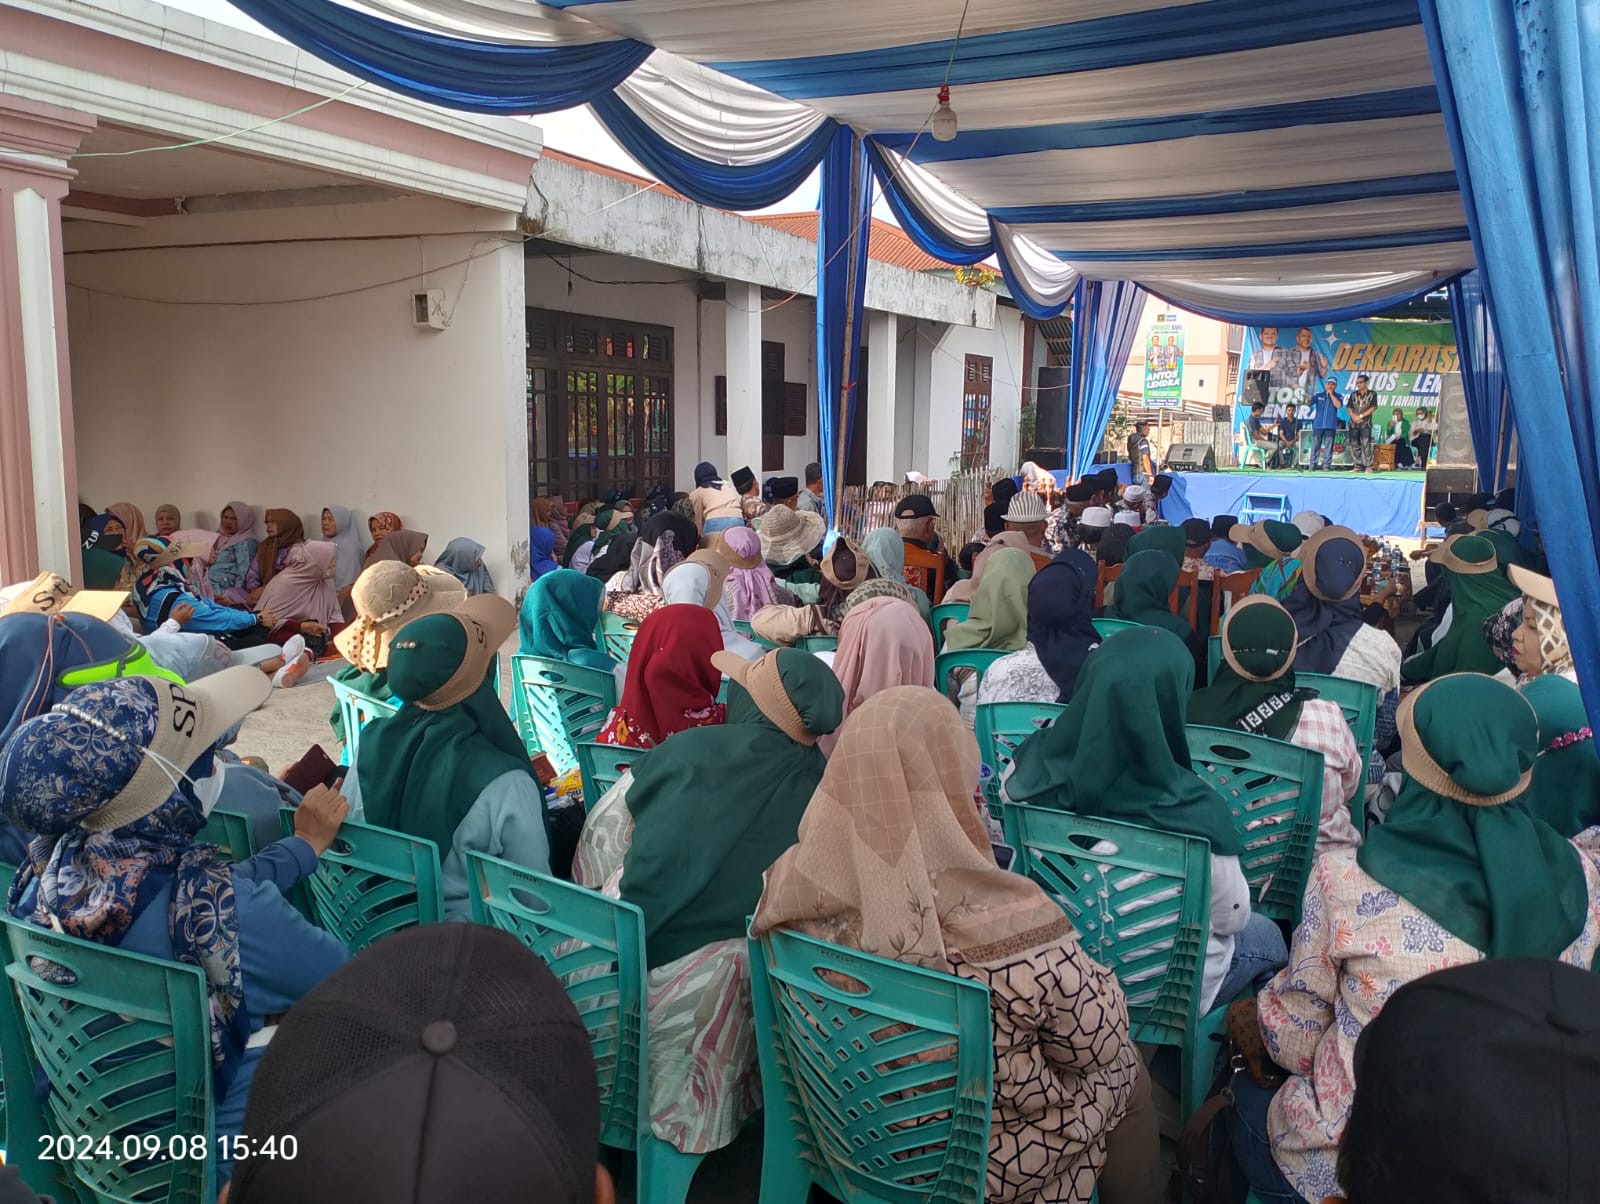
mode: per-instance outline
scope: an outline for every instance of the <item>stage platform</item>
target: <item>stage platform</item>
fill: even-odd
[[[1170,496],[1162,514],[1173,522],[1182,521],[1176,512],[1185,505],[1191,515],[1208,519],[1221,514],[1239,514],[1249,493],[1286,496],[1290,515],[1308,509],[1363,534],[1391,537],[1415,537],[1423,512],[1425,473],[1418,471],[1395,471],[1356,475],[1346,471],[1323,471],[1228,469],[1212,473],[1183,472],[1175,475],[1181,482],[1182,503],[1175,507]]]

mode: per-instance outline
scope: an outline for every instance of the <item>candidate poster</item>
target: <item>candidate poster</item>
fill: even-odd
[[[1251,412],[1252,401],[1264,402],[1263,420],[1276,422],[1291,405],[1306,427],[1311,425],[1319,395],[1334,398],[1339,411],[1351,391],[1364,387],[1376,393],[1375,436],[1380,443],[1389,432],[1415,421],[1420,411],[1436,422],[1445,375],[1459,371],[1453,326],[1446,322],[1406,322],[1363,320],[1314,326],[1247,328],[1243,344],[1234,425],[1241,428]]]
[[[1184,334],[1181,323],[1174,317],[1166,317],[1153,324],[1145,342],[1144,405],[1148,408],[1179,407],[1182,403]]]

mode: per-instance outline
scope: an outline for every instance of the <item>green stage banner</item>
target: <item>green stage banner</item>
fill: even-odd
[[[1144,405],[1148,408],[1179,407],[1182,401],[1184,333],[1181,323],[1173,314],[1153,323],[1145,344]]]

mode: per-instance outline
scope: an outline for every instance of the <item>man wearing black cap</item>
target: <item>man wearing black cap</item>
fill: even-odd
[[[749,466],[738,468],[731,476],[731,481],[741,500],[741,511],[747,525],[752,523],[764,513],[768,506],[762,501],[755,474]]]
[[[894,515],[898,532],[908,549],[917,549],[923,552],[931,552],[942,557],[944,565],[944,583],[947,588],[956,578],[956,566],[947,553],[943,550],[935,530],[935,520],[938,516],[932,501],[925,495],[913,493],[903,498],[895,508]],[[930,599],[936,601],[932,577],[930,573],[927,589]]]
[[[281,1022],[254,1075],[240,1147],[227,1204],[434,1204],[614,1204],[610,1175],[599,1165],[599,1088],[588,1034],[566,992],[545,964],[513,937],[485,924],[435,924],[398,932],[371,946],[303,997]]]
[[[1114,507],[1120,499],[1122,487],[1117,471],[1114,467],[1107,467],[1084,479],[1095,487],[1095,496],[1091,498],[1091,505],[1101,505]]]
[[[819,513],[824,511],[822,496],[823,489],[822,480],[822,468],[820,463],[812,463],[805,466],[805,488],[798,496],[798,509]]]
[[[795,476],[771,478],[768,483],[770,487],[772,504],[786,506],[791,509],[799,509],[799,481]]]
[[[1091,478],[1075,483],[1065,490],[1063,503],[1051,512],[1046,527],[1042,549],[1052,556],[1059,555],[1064,549],[1080,547],[1079,520],[1082,515],[1092,504],[1098,488]]]

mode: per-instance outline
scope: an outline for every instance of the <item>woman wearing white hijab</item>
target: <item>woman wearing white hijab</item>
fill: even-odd
[[[715,614],[721,631],[725,650],[751,661],[759,659],[767,650],[741,634],[734,628],[724,591],[726,577],[733,566],[722,539],[719,535],[710,548],[700,549],[671,568],[662,580],[661,591],[665,604],[691,604],[705,607]]]

